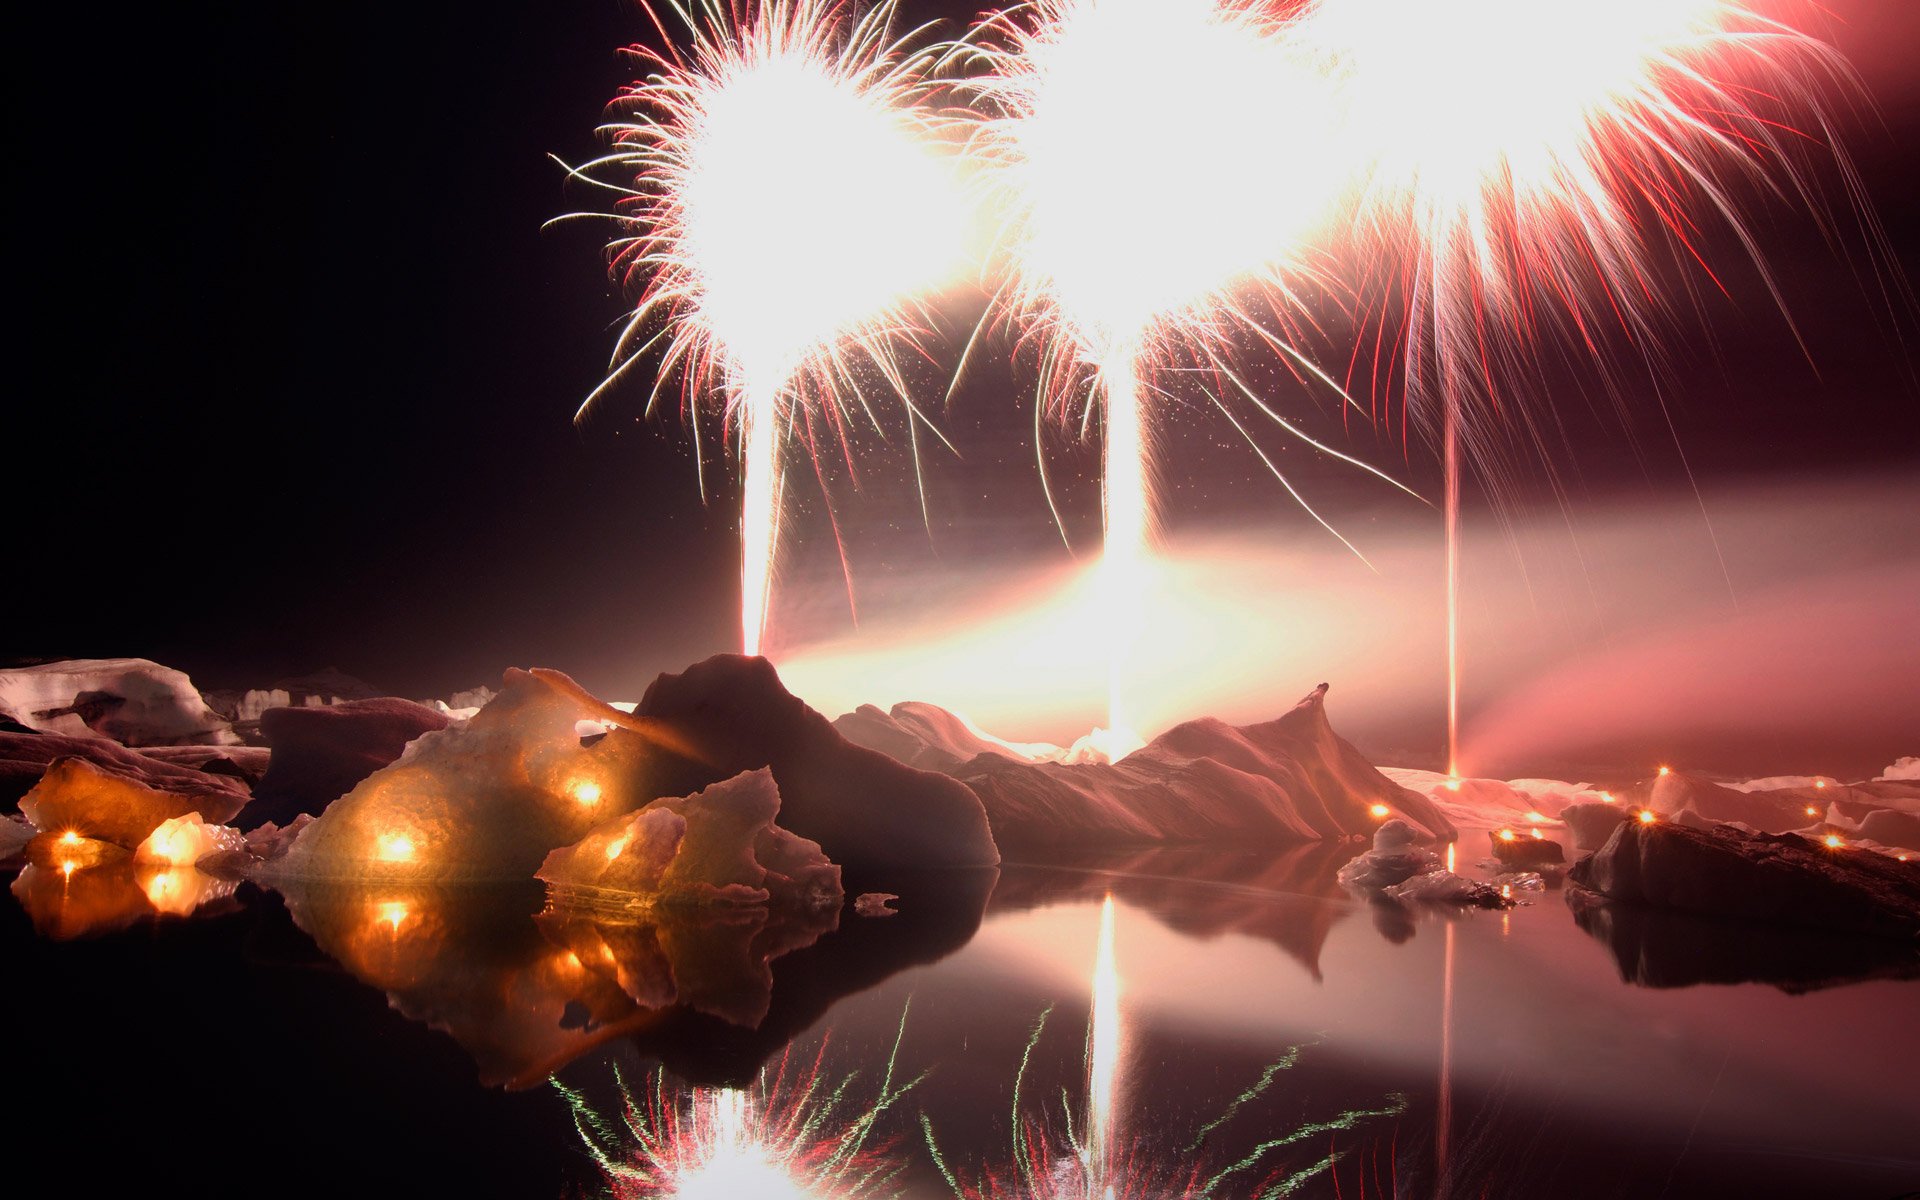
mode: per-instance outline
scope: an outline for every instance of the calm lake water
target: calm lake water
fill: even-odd
[[[1819,974],[1820,941],[1778,943],[1744,927],[1617,917],[1583,928],[1556,891],[1506,913],[1384,910],[1344,895],[1331,878],[1353,847],[1228,854],[1171,850],[871,883],[901,894],[896,917],[840,916],[837,928],[713,924],[644,927],[543,916],[540,888],[332,890],[282,897],[247,886],[189,918],[147,916],[137,896],[77,898],[44,876],[15,882],[35,908],[5,904],[7,1126],[16,1152],[53,1165],[74,1191],[124,1192],[165,1177],[217,1194],[587,1196],[606,1187],[561,1088],[618,1121],[624,1088],[648,1102],[777,1131],[814,1116],[834,1139],[891,1087],[914,1084],[873,1119],[860,1162],[896,1172],[884,1194],[951,1196],[928,1141],[964,1187],[993,1176],[1021,1196],[1017,1137],[1070,1175],[1073,1139],[1104,1131],[1115,1197],[1258,1194],[1297,1180],[1296,1196],[1893,1197],[1920,1187],[1920,984],[1876,980],[1794,994],[1767,984],[1688,981]],[[1103,901],[1111,894],[1118,1015],[1089,1038]],[[1112,1087],[1106,1122],[1089,1118],[1089,1073]]]

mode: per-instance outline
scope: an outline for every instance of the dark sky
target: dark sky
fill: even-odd
[[[627,75],[616,48],[650,35],[634,1],[289,5],[185,0],[178,4],[32,5],[16,17],[12,93],[16,378],[9,407],[9,611],[0,655],[143,655],[189,669],[204,686],[247,684],[332,664],[407,694],[428,695],[494,679],[503,665],[557,665],[607,694],[630,695],[654,672],[733,645],[737,568],[730,492],[702,506],[681,422],[638,422],[639,389],[613,397],[599,421],[576,430],[573,408],[600,379],[621,303],[605,280],[598,249],[606,231],[582,225],[542,232],[542,221],[580,204],[546,156],[588,157],[602,106]],[[1837,257],[1806,218],[1775,204],[1756,221],[1819,366],[1815,374],[1731,248],[1718,250],[1736,300],[1708,298],[1669,352],[1676,433],[1702,483],[1912,467],[1919,446],[1910,309],[1886,310],[1857,237]],[[1920,267],[1920,71],[1912,67],[1920,22],[1903,0],[1834,0],[1880,113],[1849,118],[1849,145],[1902,271]],[[952,424],[968,463],[935,466],[936,538],[957,522],[1003,528],[1009,554],[1058,553],[1034,477],[1023,404],[1031,377],[991,357],[961,394]],[[1685,488],[1685,476],[1649,391],[1634,390],[1625,419],[1570,403],[1557,467],[1586,491]],[[1173,531],[1274,499],[1250,457],[1218,449],[1219,431],[1197,425],[1171,434]],[[848,514],[856,547],[912,531],[918,520],[898,455],[876,453],[868,493]],[[1435,471],[1424,449],[1398,461],[1399,431],[1343,433],[1324,411],[1314,426],[1429,486]],[[1084,480],[1068,504],[1092,512]],[[1345,481],[1326,476],[1336,508]]]

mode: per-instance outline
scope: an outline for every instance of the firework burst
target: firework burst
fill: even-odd
[[[770,1200],[880,1200],[897,1194],[896,1184],[908,1164],[897,1139],[876,1130],[887,1111],[922,1080],[895,1084],[895,1069],[906,1014],[872,1100],[864,1105],[856,1101],[857,1077],[831,1079],[824,1070],[829,1047],[824,1038],[810,1062],[799,1060],[790,1052],[764,1071],[753,1088],[670,1088],[663,1071],[654,1071],[643,1088],[633,1089],[615,1068],[622,1104],[617,1121],[596,1110],[582,1094],[555,1081],[571,1108],[578,1132],[617,1200],[734,1200],[745,1196]]]
[[[1779,304],[1783,297],[1742,217],[1740,197],[1756,191],[1790,197],[1821,212],[1808,180],[1815,157],[1838,158],[1822,99],[1848,70],[1830,46],[1735,0],[1452,0],[1312,0],[1290,5],[1293,35],[1328,80],[1358,181],[1352,247],[1403,301],[1399,329],[1382,337],[1399,345],[1405,391],[1417,412],[1439,427],[1446,473],[1449,772],[1458,775],[1458,488],[1464,459],[1493,463],[1501,430],[1517,421],[1543,441],[1533,410],[1513,402],[1514,393],[1539,376],[1538,335],[1569,335],[1617,396],[1606,348],[1624,339],[1652,364],[1672,303],[1662,279],[1665,262],[1694,263],[1719,287],[1703,251],[1702,211],[1735,236]]]
[[[785,446],[798,443],[815,463],[822,447],[840,444],[854,414],[876,419],[860,384],[863,374],[905,397],[897,353],[925,329],[920,299],[960,274],[966,221],[954,176],[940,147],[948,120],[928,104],[930,55],[910,48],[916,34],[894,36],[895,0],[886,0],[859,16],[842,0],[663,0],[692,38],[686,49],[632,49],[648,73],[613,102],[612,152],[571,172],[622,197],[611,215],[622,231],[608,248],[613,274],[639,297],[617,344],[609,377],[582,405],[583,414],[638,362],[655,361],[659,372],[648,410],[671,379],[681,382],[689,407],[714,394],[743,461],[742,643],[746,653],[759,653],[766,626],[779,532]]]
[[[1212,378],[1214,403],[1231,391],[1281,420],[1225,363],[1232,340],[1250,332],[1279,352],[1298,375],[1330,381],[1296,346],[1307,294],[1322,283],[1312,246],[1345,181],[1326,111],[1323,81],[1295,54],[1277,22],[1234,0],[1038,0],[986,18],[961,47],[981,116],[971,141],[997,222],[1004,279],[995,308],[1036,351],[1041,367],[1037,410],[1089,432],[1097,416],[1103,431],[1104,552],[1101,567],[1101,629],[1113,668],[1107,736],[1111,758],[1138,744],[1122,701],[1124,664],[1143,624],[1141,596],[1150,584],[1145,562],[1155,526],[1150,409],[1162,394],[1155,379],[1184,364]]]

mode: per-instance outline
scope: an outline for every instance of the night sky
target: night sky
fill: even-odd
[[[247,685],[330,665],[418,697],[494,680],[504,665],[556,665],[602,693],[631,698],[654,672],[733,646],[737,629],[734,497],[726,476],[703,507],[682,421],[638,419],[644,386],[613,395],[595,421],[576,429],[573,409],[601,378],[623,302],[604,277],[601,226],[540,227],[591,198],[569,192],[549,153],[578,161],[594,153],[593,126],[629,69],[615,51],[651,33],[634,1],[284,5],[189,2],[173,5],[32,5],[16,18],[12,98],[16,363],[10,410],[7,656],[140,655],[188,669],[203,686]],[[1818,367],[1810,366],[1735,249],[1713,250],[1734,298],[1706,295],[1666,351],[1676,436],[1703,491],[1810,477],[1905,472],[1920,463],[1912,308],[1878,293],[1867,246],[1846,230],[1837,256],[1804,214],[1763,203],[1755,223]],[[986,527],[1011,558],[1063,554],[1040,497],[1026,412],[1032,378],[999,350],[974,373],[948,423],[968,460],[933,462],[934,543],[975,546]],[[1847,143],[1890,242],[1888,266],[1920,278],[1920,70],[1920,12],[1902,0],[1833,0],[1837,38],[1861,68],[1879,112],[1848,114]],[[1624,418],[1598,398],[1567,401],[1551,461],[1579,497],[1686,492],[1687,477],[1649,389],[1631,389]],[[1212,422],[1169,433],[1170,534],[1280,502],[1250,454],[1228,451]],[[842,510],[856,548],[911,535],[920,521],[900,454],[874,443],[866,495]],[[1431,452],[1390,425],[1348,432],[1323,402],[1301,408],[1310,427],[1428,487],[1438,477]],[[1090,452],[1062,460],[1075,514],[1092,510]],[[1304,478],[1338,510],[1348,481],[1306,465]]]

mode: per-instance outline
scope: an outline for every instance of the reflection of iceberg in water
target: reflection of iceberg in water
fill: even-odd
[[[944,1157],[932,1121],[921,1118],[928,1151],[957,1200],[1207,1200],[1212,1197],[1247,1196],[1255,1200],[1275,1200],[1334,1170],[1363,1140],[1356,1138],[1338,1147],[1321,1139],[1357,1131],[1372,1119],[1397,1117],[1407,1109],[1407,1097],[1395,1094],[1379,1107],[1352,1108],[1327,1118],[1247,1137],[1235,1119],[1254,1112],[1281,1074],[1297,1062],[1306,1047],[1295,1046],[1190,1138],[1168,1137],[1164,1124],[1141,1119],[1150,1115],[1120,1085],[1126,1071],[1125,1022],[1120,1000],[1123,983],[1115,945],[1115,905],[1110,894],[1101,903],[1085,1049],[1085,1099],[1077,1122],[1074,1104],[1062,1094],[1065,1129],[1055,1130],[1050,1103],[1031,1104],[1028,1077],[1051,1012],[1036,1020],[1013,1083],[1011,1152],[1005,1162],[965,1164]]]
[[[600,1045],[624,1038],[690,1082],[745,1086],[766,1061],[840,1000],[908,967],[935,961],[963,945],[977,929],[994,872],[955,871],[912,890],[915,900],[889,921],[840,920],[838,909],[816,912],[725,906],[663,909],[628,915],[546,909],[542,886],[439,886],[417,883],[287,881],[281,885],[292,918],[327,953],[364,982],[385,992],[397,1012],[451,1035],[474,1059],[483,1082],[515,1088],[536,1085],[561,1066]]]
[[[637,1092],[616,1072],[619,1100],[617,1118],[595,1109],[582,1093],[554,1082],[569,1103],[579,1135],[616,1194],[623,1197],[671,1197],[677,1200],[826,1200],[866,1200],[888,1195],[909,1161],[899,1148],[900,1139],[880,1128],[882,1119],[924,1076],[898,1081],[899,1035],[874,1084],[859,1088],[856,1075],[836,1080],[824,1074],[825,1048],[804,1063],[789,1052],[762,1072],[750,1087],[677,1087],[658,1069]]]
[[[1624,982],[1652,988],[1676,988],[1703,984],[1766,983],[1793,995],[1870,979],[1920,979],[1920,948],[1897,940],[1837,932],[1820,932],[1715,918],[1612,901],[1581,888],[1569,888],[1565,899],[1579,927],[1609,949]]]
[[[105,934],[159,916],[211,915],[232,910],[237,883],[208,875],[190,867],[169,867],[135,863],[132,859],[123,857],[96,867],[37,863],[24,867],[12,883],[12,893],[29,915],[38,934],[58,941]]]
[[[1094,902],[1109,894],[1124,903],[1145,910],[1176,933],[1203,940],[1234,932],[1273,944],[1302,965],[1317,981],[1321,976],[1319,958],[1330,931],[1348,910],[1347,896],[1334,880],[1339,867],[1356,853],[1350,845],[1307,843],[1284,848],[1250,851],[1195,847],[1164,847],[1092,853],[1004,874],[992,897],[992,912],[1020,911],[1075,900]],[[1269,898],[1275,903],[1249,903],[1249,898]]]

